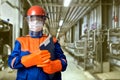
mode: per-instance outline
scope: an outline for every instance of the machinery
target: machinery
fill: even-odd
[[[113,28],[107,30],[109,31],[107,31],[108,33],[107,32],[108,40],[107,38],[109,51],[108,57],[109,55],[109,60],[111,64],[112,65],[116,66],[120,66],[119,64],[120,62],[120,29],[118,28],[114,28],[112,29]]]
[[[4,68],[7,67],[7,58],[11,51],[12,47],[12,24],[10,24],[10,23],[3,20],[0,20],[0,57],[1,55],[0,59],[1,63],[0,61],[1,64],[0,69],[4,67]]]

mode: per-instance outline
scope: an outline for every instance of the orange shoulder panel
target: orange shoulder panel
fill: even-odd
[[[28,39],[30,37],[26,36],[28,37],[25,36],[21,37],[20,37],[16,39],[20,42],[21,46],[21,50],[26,51],[28,51],[28,44],[29,46]]]
[[[15,40],[18,40],[22,45],[22,42],[26,41],[26,37],[20,37]]]
[[[16,39],[20,42],[21,46],[21,50],[24,51],[30,51],[31,53],[35,51],[36,50],[38,50],[41,43],[45,40],[46,40],[47,36],[44,36],[40,38],[32,38],[29,36],[24,36]]]
[[[27,43],[29,38],[31,37],[27,35],[25,36],[23,36],[16,39],[21,43],[23,42],[26,43]]]

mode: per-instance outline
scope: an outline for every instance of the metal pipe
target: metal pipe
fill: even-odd
[[[82,9],[78,16],[74,17],[77,19],[72,23],[70,23],[72,27],[76,22],[80,21],[78,20],[86,14],[84,13],[87,13],[91,8],[98,0],[95,0],[94,2],[88,5]],[[94,0],[92,0],[92,1],[93,1]]]
[[[94,45],[93,52],[95,52],[96,44],[96,38],[95,40],[96,36],[96,30],[93,31],[94,37],[93,41]]]
[[[21,13],[23,12],[19,7],[14,5],[8,1],[5,1],[1,3],[1,5],[5,3],[6,3],[11,7],[19,10],[18,11],[22,12]]]
[[[28,2],[30,6],[32,6],[32,2],[31,4],[30,0],[27,0],[27,2]]]
[[[118,12],[117,14],[118,11],[115,0],[113,0],[113,28],[117,28],[118,26]]]
[[[110,29],[108,29],[107,34],[107,39],[108,45],[110,42],[110,33],[109,35]]]
[[[113,19],[115,15],[115,3],[114,5],[115,1],[116,0],[113,0]],[[114,24],[114,18],[113,20],[113,28],[115,28],[115,24],[114,26],[115,22]]]
[[[114,43],[110,43],[109,47],[110,51],[110,55],[112,52],[112,44]]]

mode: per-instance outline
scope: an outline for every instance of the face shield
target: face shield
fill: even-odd
[[[33,15],[35,16],[27,16],[28,26],[29,24],[29,30],[32,31],[37,32],[42,30],[43,28],[46,17],[44,16],[39,16]]]

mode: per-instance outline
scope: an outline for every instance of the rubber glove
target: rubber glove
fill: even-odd
[[[46,65],[50,60],[50,54],[48,50],[38,50],[34,53],[32,53],[28,55],[22,57],[21,59],[21,63],[26,67],[28,67],[36,65],[41,65],[42,68],[42,66],[46,66]]]
[[[60,60],[55,60],[51,61],[47,64],[48,65],[43,67],[43,71],[48,74],[52,74],[56,72],[58,72],[62,70],[62,65]]]

